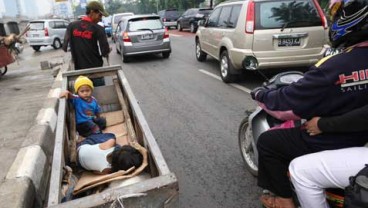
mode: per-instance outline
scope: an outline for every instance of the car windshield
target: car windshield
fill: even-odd
[[[203,14],[208,16],[212,11],[212,9],[208,9],[204,10],[199,10],[198,12],[199,14]]]
[[[160,20],[157,18],[143,18],[141,19],[135,19],[129,20],[128,25],[128,31],[133,32],[133,31],[148,30],[152,30],[163,29],[164,27]]]
[[[175,10],[171,11],[166,11],[165,16],[168,18],[177,18],[179,15],[177,11]]]
[[[312,1],[308,0],[301,0],[295,1],[282,0],[280,1],[265,1],[257,3],[256,10],[256,29],[269,29],[299,27],[320,26],[322,25],[322,21]]]
[[[30,25],[30,30],[43,30],[44,28],[44,22],[31,22]]]
[[[131,14],[127,13],[129,14],[122,14],[114,16],[114,24],[116,24],[120,21],[122,17],[127,16],[131,16]]]

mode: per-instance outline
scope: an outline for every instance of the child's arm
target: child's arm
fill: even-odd
[[[68,99],[73,98],[73,94],[67,90],[65,91],[60,93],[60,98],[64,98]]]

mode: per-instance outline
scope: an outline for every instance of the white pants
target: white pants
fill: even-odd
[[[355,147],[353,148],[349,148],[337,150],[319,152],[317,153],[305,155],[297,158],[292,161],[289,167],[292,182],[294,186],[302,208],[327,208],[329,207],[326,201],[324,190],[326,188],[344,188],[349,185],[349,177],[357,174],[362,168],[363,170],[365,164],[368,164],[368,147]]]

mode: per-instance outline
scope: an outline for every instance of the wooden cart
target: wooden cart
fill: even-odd
[[[99,102],[103,112],[107,112],[122,111],[126,120],[130,120],[131,126],[128,125],[128,131],[133,129],[134,133],[132,137],[142,146],[146,148],[148,152],[148,165],[143,172],[151,177],[149,178],[123,187],[106,190],[86,196],[61,203],[62,196],[61,192],[63,172],[63,168],[75,160],[75,155],[72,154],[75,147],[75,117],[71,108],[65,99],[61,99],[59,105],[54,152],[53,157],[51,177],[49,185],[49,196],[47,202],[48,207],[135,207],[178,207],[178,182],[175,174],[171,172],[151,131],[123,72],[121,66],[109,66],[68,72],[63,73],[62,90],[68,90],[72,91],[75,79],[80,75],[87,76],[94,80],[95,86],[93,94]]]
[[[0,77],[6,74],[7,70],[7,65],[8,65],[14,62],[15,60],[13,56],[9,51],[4,45],[0,44]]]

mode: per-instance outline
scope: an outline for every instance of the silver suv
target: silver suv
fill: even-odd
[[[31,21],[30,24],[30,30],[26,33],[27,41],[29,44],[35,51],[39,51],[41,46],[46,46],[50,45],[54,47],[54,49],[60,49],[64,41],[64,36],[69,22],[66,21],[61,19],[45,19],[43,20],[39,20]]]
[[[195,36],[196,48],[196,57],[198,61],[206,61],[207,54],[220,61],[221,77],[224,82],[232,82],[244,69],[251,70],[274,68],[286,68],[310,66],[316,62],[321,58],[328,47],[327,42],[327,22],[322,10],[316,0],[272,0],[268,1],[260,0],[247,0],[245,1],[236,1],[222,3],[216,6],[206,22],[201,24]]]

